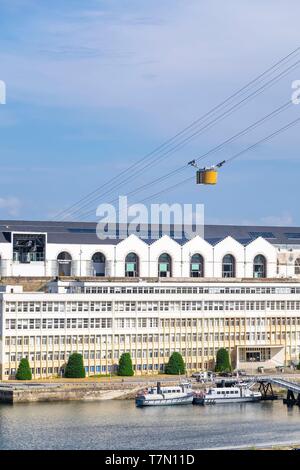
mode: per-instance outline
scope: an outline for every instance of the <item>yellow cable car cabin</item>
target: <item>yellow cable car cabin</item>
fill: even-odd
[[[216,169],[213,167],[211,168],[205,169],[207,168],[199,169],[197,170],[196,175],[196,183],[199,184],[213,185],[217,184],[218,173]]]

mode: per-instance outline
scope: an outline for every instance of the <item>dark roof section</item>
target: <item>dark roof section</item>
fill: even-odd
[[[10,232],[22,232],[47,233],[49,243],[84,244],[117,244],[123,239],[112,237],[102,240],[97,237],[96,230],[97,224],[94,222],[69,222],[35,221],[19,221],[8,220],[4,221],[0,221],[0,243],[6,243],[10,241]],[[218,225],[206,225],[204,231],[204,238],[210,243],[214,245],[229,235],[241,243],[246,245],[259,236],[262,236],[271,243],[277,245],[291,245],[300,244],[300,227],[281,227],[257,226]],[[169,233],[164,226],[153,225],[151,229],[147,226],[141,230],[141,233],[147,233],[147,239],[141,238],[151,245],[158,237],[152,233],[162,236],[165,233]],[[183,232],[181,239],[175,238],[178,243],[183,244],[188,240]],[[171,226],[171,237],[173,237],[174,227]]]

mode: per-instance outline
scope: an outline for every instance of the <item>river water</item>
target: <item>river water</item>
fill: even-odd
[[[289,442],[300,443],[300,411],[298,407],[288,409],[281,401],[260,403],[230,404],[210,406],[195,406],[191,405],[171,407],[135,408],[134,400],[50,403],[0,405],[0,449],[116,449],[139,450],[143,449],[188,450],[249,446]]]

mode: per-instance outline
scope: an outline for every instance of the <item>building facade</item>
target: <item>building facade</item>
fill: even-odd
[[[83,354],[87,375],[109,374],[114,371],[123,352],[130,352],[136,375],[161,372],[173,351],[180,351],[189,371],[212,369],[218,348],[224,347],[229,351],[233,367],[252,370],[260,366],[271,368],[298,363],[300,350],[300,229],[293,228],[209,226],[203,239],[197,236],[190,240],[175,240],[168,234],[154,240],[144,240],[132,234],[123,240],[114,239],[100,240],[95,236],[95,224],[61,224],[34,222],[4,222],[0,227],[0,245],[2,285],[0,296],[0,375],[2,380],[13,378],[21,358],[28,357],[34,378],[62,375],[69,356],[73,351]],[[22,277],[27,278],[45,278],[47,285],[43,292],[22,291]],[[19,280],[7,285],[6,277]]]
[[[180,278],[199,277],[212,278],[227,277],[242,278],[265,277],[300,277],[300,228],[221,226],[205,226],[204,238],[196,236],[190,240],[180,237],[175,238],[175,231],[170,230],[168,235],[160,227],[150,228],[147,236],[129,235],[124,239],[108,234],[106,239],[100,240],[97,236],[95,223],[36,222],[0,221],[0,277],[46,277],[65,276],[88,277],[127,277],[144,278],[169,277]]]
[[[218,348],[225,347],[230,352],[233,368],[252,369],[259,367],[273,368],[298,362],[300,350],[300,282],[263,282],[257,279],[250,282],[230,282],[223,280],[207,283],[203,281],[186,282],[179,280],[175,282],[100,282],[60,281],[49,283],[49,292],[22,292],[20,286],[6,286],[1,294],[1,369],[2,379],[13,378],[21,358],[28,357],[35,378],[61,375],[70,352],[82,353],[88,375],[108,374],[116,369],[121,353],[130,352],[136,374],[144,374],[162,371],[172,352],[179,351],[183,356],[189,371],[212,369]]]

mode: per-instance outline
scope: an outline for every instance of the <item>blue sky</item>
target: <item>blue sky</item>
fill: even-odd
[[[252,0],[235,0],[204,2],[197,0],[145,0],[69,1],[0,0],[0,79],[7,83],[7,104],[0,106],[0,218],[50,219],[96,187],[100,186],[217,104],[282,57],[299,46],[300,1]],[[300,225],[300,216],[298,208],[300,161],[300,135],[298,126],[221,169],[217,187],[204,187],[188,184],[151,201],[156,202],[204,203],[206,223],[235,223]],[[107,202],[116,195],[123,194],[197,157],[290,99],[292,80],[300,80],[300,67],[273,87],[143,175],[98,202]],[[225,151],[204,162],[210,164],[229,157],[300,115],[300,106],[294,105],[275,119],[227,147]],[[136,195],[131,201],[136,202],[162,189],[158,186]],[[184,175],[165,183],[171,185],[193,173],[188,167]]]

